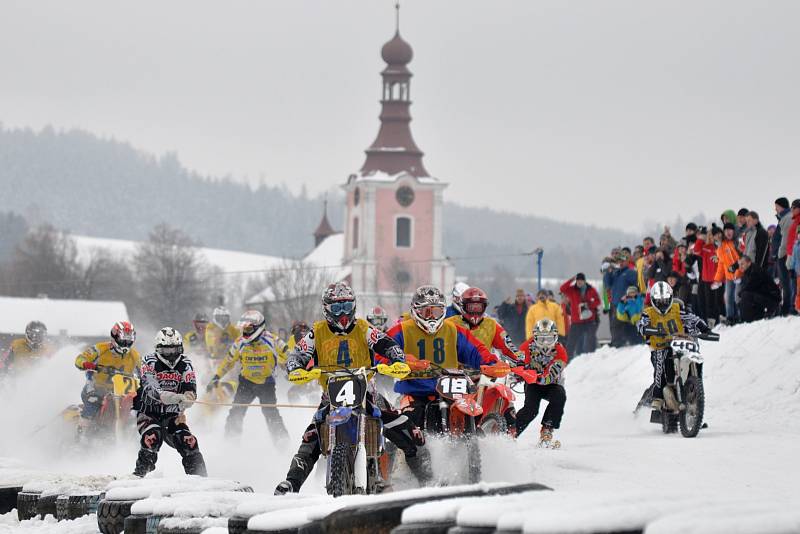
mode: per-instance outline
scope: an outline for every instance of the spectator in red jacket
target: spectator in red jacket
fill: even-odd
[[[569,303],[571,329],[567,341],[566,350],[571,357],[596,351],[597,342],[598,310],[601,304],[601,299],[596,289],[587,282],[584,273],[579,273],[575,276],[561,285],[560,291]]]
[[[699,227],[697,234],[697,239],[695,243],[694,254],[701,258],[701,275],[699,287],[699,306],[698,315],[708,323],[710,320],[717,321],[719,317],[720,310],[717,309],[717,302],[718,298],[712,287],[715,281],[718,260],[716,254],[716,247],[714,243],[714,235],[710,234],[706,227]],[[721,230],[718,236],[721,238]],[[719,230],[717,226],[714,230]]]

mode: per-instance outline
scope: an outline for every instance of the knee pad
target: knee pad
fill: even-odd
[[[191,453],[199,450],[199,445],[195,436],[186,428],[184,429],[179,429],[175,434],[175,440],[176,449],[186,453]]]
[[[163,443],[163,436],[161,428],[158,425],[152,424],[139,431],[141,434],[140,442],[143,449],[155,452],[159,451]]]

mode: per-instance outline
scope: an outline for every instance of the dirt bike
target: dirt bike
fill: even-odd
[[[650,423],[660,424],[665,434],[674,433],[679,429],[683,437],[694,438],[704,426],[703,422],[705,403],[702,369],[704,360],[700,353],[699,339],[710,341],[719,341],[719,334],[709,332],[698,336],[680,335],[673,336],[670,342],[670,354],[664,364],[674,366],[674,379],[663,387],[664,402],[660,410],[651,410]],[[644,332],[649,335],[665,335],[660,330],[649,331]]]
[[[98,392],[102,397],[100,409],[97,415],[88,426],[82,424],[80,414],[84,405],[71,405],[61,413],[63,420],[74,426],[76,439],[80,441],[90,441],[116,439],[120,437],[126,428],[134,428],[135,420],[131,412],[139,385],[139,381],[135,376],[123,373],[112,367],[99,366],[96,370],[89,371],[89,373],[104,372],[111,376],[112,389],[104,393]]]
[[[424,426],[423,430],[428,433],[436,433],[447,437],[467,450],[468,481],[475,484],[481,480],[481,459],[478,438],[478,422],[485,412],[477,398],[478,390],[474,370],[456,369],[447,369],[429,361],[417,360],[415,367],[415,378],[436,378],[436,394],[428,396],[429,401],[425,407]],[[509,366],[503,362],[494,366],[481,366],[480,373],[492,377],[506,376],[510,371]]]
[[[536,372],[518,365],[509,369],[509,373],[502,376],[492,377],[482,372],[477,382],[477,401],[483,409],[483,414],[479,420],[478,427],[483,433],[496,435],[500,434],[515,433],[515,428],[510,426],[506,417],[506,412],[513,407],[516,396],[512,386],[517,382],[534,383],[538,376]]]
[[[327,459],[326,489],[328,494],[335,497],[354,494],[379,494],[384,486],[384,479],[381,473],[381,458],[384,453],[383,425],[380,410],[375,404],[373,378],[376,372],[386,374],[389,366],[380,364],[369,368],[349,369],[341,367],[315,368],[308,372],[304,380],[309,381],[323,376],[327,377],[327,397],[329,404],[326,410],[320,410],[315,417],[319,435],[321,452]]]

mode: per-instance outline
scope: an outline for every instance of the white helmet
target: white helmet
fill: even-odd
[[[673,291],[671,286],[667,283],[663,281],[658,281],[650,289],[650,301],[657,311],[662,315],[666,314],[673,302]]]
[[[265,330],[265,318],[261,313],[255,310],[248,310],[240,317],[239,326],[242,332],[243,339],[248,343],[258,339]]]
[[[541,350],[548,352],[552,351],[555,347],[558,340],[558,331],[556,323],[547,317],[538,321],[535,325],[532,333],[534,345]]]
[[[219,306],[214,309],[212,313],[212,318],[214,323],[221,328],[226,328],[230,323],[230,319],[231,315],[229,310],[223,306]]]
[[[462,296],[465,291],[471,287],[463,282],[457,282],[454,286],[452,291],[451,298],[452,303],[453,307],[457,310],[459,314],[463,314],[462,303]]]
[[[419,327],[428,334],[434,334],[440,330],[445,318],[445,306],[446,304],[444,294],[437,288],[433,286],[427,285],[418,288],[412,298],[411,307],[411,316]]]
[[[155,351],[158,358],[165,363],[173,368],[183,354],[183,340],[179,331],[171,327],[164,327],[156,334],[155,341]]]

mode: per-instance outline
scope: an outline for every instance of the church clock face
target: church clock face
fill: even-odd
[[[357,186],[354,191],[353,196],[353,202],[355,206],[359,205],[361,193],[360,195],[360,190]]]
[[[414,190],[407,186],[403,186],[398,188],[396,192],[396,199],[399,204],[404,207],[410,206],[413,202],[415,198]]]

